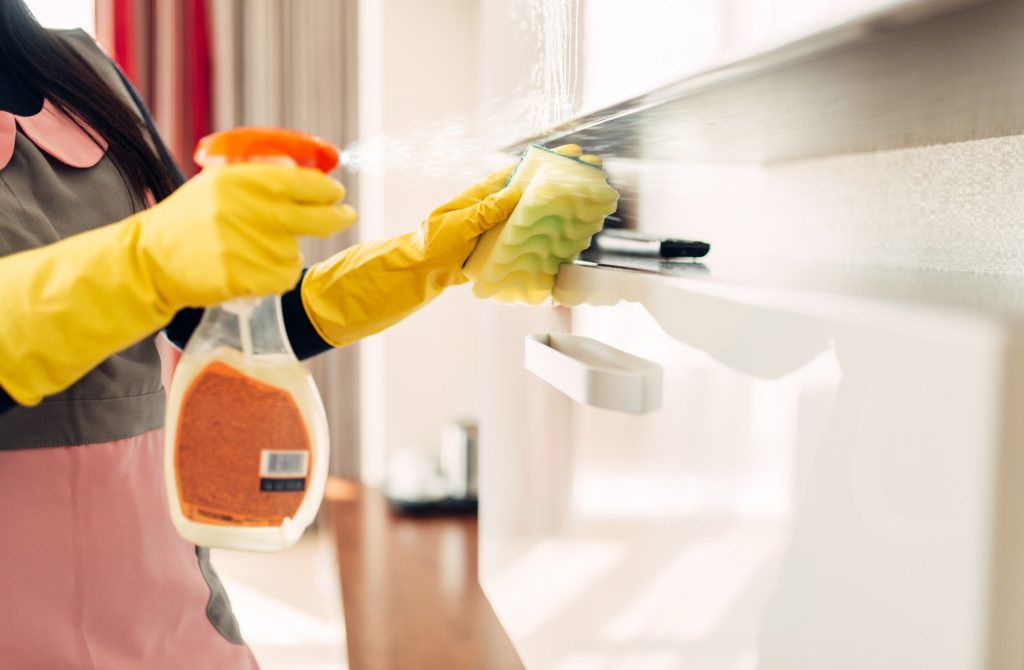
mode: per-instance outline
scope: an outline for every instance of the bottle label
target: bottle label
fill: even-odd
[[[239,526],[279,526],[286,518],[295,516],[304,499],[311,458],[311,441],[302,413],[290,393],[283,389],[252,378],[223,363],[213,362],[198,374],[184,394],[178,415],[174,459],[179,497],[184,518],[200,523]]]

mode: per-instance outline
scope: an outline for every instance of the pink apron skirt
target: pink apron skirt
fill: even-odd
[[[249,648],[223,638],[205,613],[211,592],[202,575],[194,547],[175,532],[168,513],[163,479],[162,430],[132,438],[94,445],[0,452],[0,668],[12,670],[245,670],[258,668]]]

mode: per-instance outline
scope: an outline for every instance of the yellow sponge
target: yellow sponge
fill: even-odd
[[[484,234],[462,270],[473,282],[473,294],[478,297],[508,303],[540,304],[550,297],[560,265],[574,261],[578,254],[590,245],[591,237],[602,229],[605,218],[616,210],[619,195],[607,182],[605,173],[601,168],[574,157],[565,156],[538,145],[531,145],[523,154],[508,183],[522,188],[521,200],[507,222]]]

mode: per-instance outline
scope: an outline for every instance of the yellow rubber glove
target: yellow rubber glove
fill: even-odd
[[[4,298],[0,303],[0,385],[18,404],[29,405],[67,387],[109,356],[161,328],[181,308],[210,306],[235,297],[281,293],[293,287],[301,272],[302,261],[297,238],[304,235],[330,236],[355,222],[355,213],[349,206],[336,204],[346,195],[343,186],[315,170],[258,164],[241,164],[205,170],[161,203],[120,222],[74,236],[47,246],[0,258],[0,286],[4,286]]]
[[[510,165],[468,189],[430,214],[417,231],[395,238],[358,244],[310,268],[303,280],[301,294],[306,312],[319,335],[332,346],[344,346],[391,326],[431,301],[446,288],[469,281],[461,270],[481,234],[507,220],[522,194],[514,188],[503,188],[515,166]],[[579,146],[567,145],[555,149],[561,153],[600,164],[597,156],[583,156]]]

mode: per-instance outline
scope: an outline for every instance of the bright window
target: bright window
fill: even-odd
[[[55,28],[81,28],[91,34],[95,35],[95,0],[25,0],[29,8],[40,23],[46,27]]]

